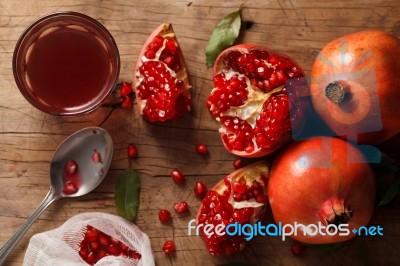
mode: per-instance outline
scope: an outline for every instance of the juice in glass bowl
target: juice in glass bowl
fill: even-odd
[[[18,41],[14,51],[13,60],[14,77],[18,87],[22,94],[33,106],[46,113],[56,115],[75,115],[87,113],[99,107],[111,92],[116,84],[118,79],[120,64],[118,48],[113,38],[104,26],[94,19],[81,13],[71,12],[58,12],[40,18],[25,30]]]

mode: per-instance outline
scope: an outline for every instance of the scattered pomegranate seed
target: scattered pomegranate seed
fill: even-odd
[[[171,217],[171,213],[167,210],[160,210],[158,215],[160,222],[165,223],[169,221]]]
[[[170,174],[173,181],[178,184],[181,184],[185,182],[185,178],[184,174],[180,171],[176,169],[175,169],[170,173],[172,174]]]
[[[169,240],[165,242],[162,248],[163,251],[167,254],[169,254],[175,251],[175,245],[173,241]]]
[[[75,183],[71,181],[68,181],[64,183],[63,189],[63,193],[66,195],[70,195],[75,194],[78,190],[78,188]]]
[[[74,160],[68,160],[65,166],[66,172],[71,175],[73,175],[77,170],[78,165],[77,164]]]
[[[96,150],[94,150],[92,154],[92,158],[91,156],[93,162],[96,163],[101,163],[102,161],[100,153]]]
[[[198,197],[199,199],[203,199],[207,192],[207,187],[203,182],[199,181],[197,182],[196,183],[194,187],[194,192],[197,198]]]
[[[296,243],[292,245],[291,248],[292,253],[296,256],[299,256],[303,255],[305,248],[305,246],[297,243]]]
[[[132,108],[133,104],[133,100],[128,96],[126,97],[124,97],[122,102],[121,104],[121,108],[124,109],[128,109]]]
[[[120,93],[122,97],[126,97],[130,94],[131,94],[133,90],[132,85],[131,83],[124,83],[121,88],[120,91]]]
[[[138,152],[137,147],[133,144],[129,144],[128,147],[127,151],[128,155],[129,160],[130,159],[133,159],[137,157],[138,156]]]
[[[187,211],[188,209],[188,204],[186,202],[182,201],[183,202],[179,202],[175,203],[173,207],[174,207],[175,211],[179,213],[183,213]]]
[[[236,170],[241,168],[244,167],[244,163],[243,163],[242,159],[239,158],[237,159],[233,162],[234,169]]]
[[[195,149],[197,153],[203,155],[207,155],[209,153],[208,148],[205,144],[197,144]]]

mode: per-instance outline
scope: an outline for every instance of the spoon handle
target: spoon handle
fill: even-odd
[[[49,192],[35,211],[28,219],[18,230],[8,241],[0,250],[0,265],[2,265],[3,264],[10,253],[18,243],[27,231],[36,220],[50,204],[60,197],[61,196],[56,195],[55,190],[51,187]]]

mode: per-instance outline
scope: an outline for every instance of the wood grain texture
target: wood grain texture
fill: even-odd
[[[282,242],[279,238],[259,237],[253,240],[245,251],[232,257],[213,257],[209,255],[200,237],[187,236],[187,223],[195,217],[200,202],[193,195],[192,188],[196,180],[201,179],[210,187],[233,170],[232,163],[235,157],[226,152],[221,143],[217,131],[218,125],[211,117],[205,107],[205,101],[212,88],[211,70],[206,69],[204,51],[211,31],[222,17],[243,5],[243,20],[254,22],[250,29],[241,32],[239,41],[260,44],[287,54],[295,59],[309,73],[318,51],[329,41],[341,35],[364,29],[377,29],[389,31],[400,37],[400,2],[396,0],[388,1],[284,0],[224,1],[194,0],[190,1],[150,0],[131,1],[115,0],[54,0],[37,1],[25,0],[0,0],[0,247],[4,244],[40,203],[49,188],[49,165],[53,152],[59,143],[71,133],[86,126],[100,125],[109,131],[114,141],[115,151],[111,169],[103,183],[92,193],[81,198],[60,200],[50,207],[31,228],[10,257],[6,265],[22,265],[26,248],[32,235],[58,227],[66,220],[76,214],[89,211],[97,211],[116,214],[113,197],[116,177],[127,166],[126,149],[128,143],[135,143],[139,150],[139,157],[132,166],[140,172],[141,184],[141,201],[137,224],[150,237],[157,265],[214,265],[232,262],[247,262],[259,265],[360,265],[358,252],[360,243],[365,243],[369,265],[391,265],[400,263],[400,218],[399,199],[389,206],[377,209],[372,222],[384,227],[384,237],[376,238],[362,237],[351,241],[335,251],[320,251],[309,248],[302,258],[293,257],[290,250],[292,239]],[[15,43],[24,29],[38,17],[51,12],[69,10],[81,12],[97,19],[107,27],[117,42],[121,57],[121,81],[131,81],[135,62],[145,39],[161,22],[168,21],[173,24],[185,57],[193,87],[192,96],[194,104],[193,113],[179,120],[159,125],[149,124],[140,118],[135,110],[115,110],[111,113],[110,108],[101,108],[91,114],[74,118],[64,118],[45,115],[31,106],[20,94],[13,79],[11,59]],[[186,200],[190,206],[190,213],[182,217],[173,216],[173,224],[165,225],[158,222],[157,214],[160,208],[172,209],[172,204],[178,200]],[[187,175],[187,183],[184,187],[175,186],[168,175],[173,168],[179,168]],[[166,239],[173,239],[178,247],[175,256],[165,256],[160,249]],[[400,146],[399,137],[382,146],[386,151],[400,159],[397,151]],[[207,143],[211,154],[205,158],[195,153],[194,146],[200,142]],[[269,212],[265,222],[273,222]]]

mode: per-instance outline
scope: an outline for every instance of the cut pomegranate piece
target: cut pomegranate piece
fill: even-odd
[[[200,229],[207,248],[212,255],[231,255],[240,251],[245,247],[246,241],[246,236],[242,235],[238,235],[230,236],[226,234],[222,236],[213,231],[210,235],[205,234],[204,229],[207,224],[212,224],[215,230],[219,230],[217,225],[222,226],[224,228],[229,224],[237,223],[242,224],[254,224],[260,220],[265,212],[267,203],[267,177],[269,173],[269,166],[266,162],[262,161],[244,167],[233,172],[218,183],[212,190],[208,191],[200,206],[196,219],[196,222]]]
[[[137,61],[134,79],[134,87],[140,115],[151,122],[161,122],[180,117],[188,113],[191,109],[190,82],[189,84],[188,74],[181,50],[171,24],[169,23],[162,23],[150,36],[145,43]]]
[[[79,244],[79,254],[84,261],[91,265],[95,264],[102,258],[109,255],[118,256],[123,256],[128,257],[135,260],[139,260],[142,256],[137,251],[129,249],[125,244],[114,238],[108,235],[89,225],[87,225],[85,234],[82,240]]]
[[[289,105],[286,84],[291,79],[297,79],[305,75],[299,65],[287,56],[259,46],[248,44],[242,44],[227,49],[220,54],[215,63],[213,72],[214,76],[214,88],[207,100],[206,105],[214,118],[221,123],[220,133],[224,145],[231,153],[245,157],[260,157],[272,153],[285,144],[291,139],[291,127],[290,107],[296,114],[293,118],[297,121],[292,121],[292,125],[300,125],[295,130],[300,131],[305,116],[304,112],[308,105],[302,100],[293,98],[289,109]]]

